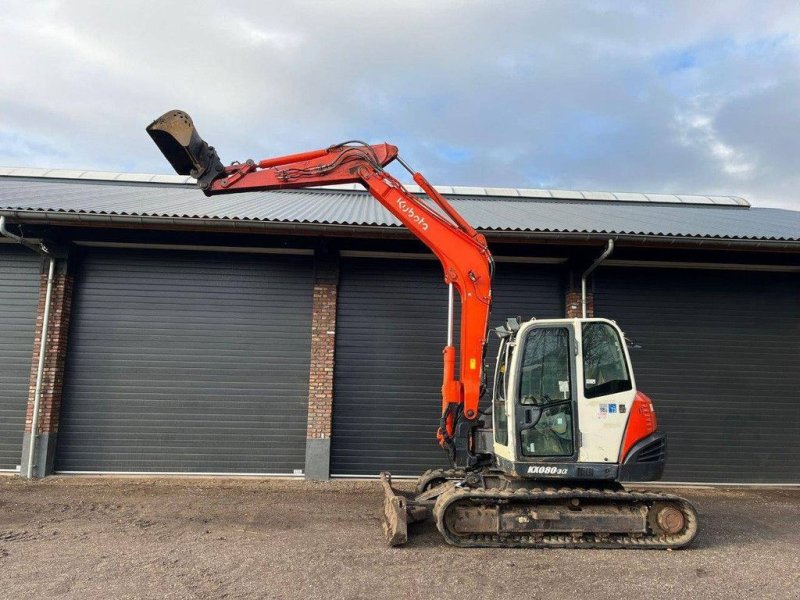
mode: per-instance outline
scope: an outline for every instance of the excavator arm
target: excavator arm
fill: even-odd
[[[387,144],[370,145],[359,142],[347,142],[323,149],[286,156],[223,166],[214,149],[202,140],[188,115],[181,111],[170,111],[149,125],[146,130],[178,173],[195,177],[199,186],[207,196],[261,190],[292,189],[343,183],[360,183],[385,207],[436,255],[443,267],[445,284],[449,287],[448,338],[443,352],[442,417],[437,436],[441,445],[447,450],[454,465],[463,468],[473,467],[477,460],[471,447],[470,434],[477,416],[483,381],[483,359],[491,301],[492,257],[484,237],[473,229],[446,199],[433,188],[421,174],[410,169],[398,156],[397,147]],[[408,190],[383,168],[396,159],[407,169],[439,210],[433,208]],[[454,290],[461,300],[460,343],[457,350],[453,340],[454,317],[453,302]]]

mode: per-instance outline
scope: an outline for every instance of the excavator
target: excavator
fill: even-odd
[[[483,376],[492,294],[493,258],[486,241],[428,181],[399,157],[396,146],[350,141],[307,152],[223,166],[215,149],[203,141],[187,113],[174,109],[155,120],[145,129],[178,174],[192,176],[206,196],[358,182],[440,259],[448,292],[447,341],[443,351],[442,413],[436,435],[452,466],[448,469],[432,469],[420,475],[414,493],[397,491],[388,472],[380,473],[384,494],[384,534],[391,547],[407,542],[409,524],[432,518],[447,543],[461,547],[593,548],[677,549],[689,545],[698,531],[698,511],[685,499],[667,492],[626,490],[622,483],[660,480],[666,459],[666,437],[658,428],[653,402],[637,388],[624,336],[614,321],[600,318],[530,319],[511,318],[493,331],[501,339],[491,383]],[[410,192],[384,168],[396,159],[428,198]],[[454,339],[456,292],[460,300],[460,338],[457,346]],[[483,410],[479,403],[485,394],[490,402]]]

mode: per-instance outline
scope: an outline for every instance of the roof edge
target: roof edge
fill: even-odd
[[[316,234],[321,233],[355,233],[367,235],[373,234],[406,237],[414,236],[401,226],[312,223],[226,219],[206,217],[175,217],[71,213],[0,209],[0,215],[10,216],[17,222],[46,225],[74,225],[90,227],[113,225],[160,228],[184,228],[246,232],[258,232],[275,231]],[[747,248],[776,249],[796,251],[800,250],[800,239],[709,237],[686,235],[663,235],[628,232],[600,232],[509,230],[478,229],[492,239],[606,240],[610,238],[643,243],[667,243],[671,245],[724,247],[731,248]]]

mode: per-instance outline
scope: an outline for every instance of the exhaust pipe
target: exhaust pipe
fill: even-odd
[[[146,130],[157,146],[179,175],[188,175],[194,177],[201,189],[206,190],[215,179],[224,175],[225,169],[214,148],[206,143],[199,135],[190,116],[184,112],[177,109],[166,113],[147,126]]]

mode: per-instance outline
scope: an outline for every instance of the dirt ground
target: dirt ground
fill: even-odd
[[[417,525],[408,546],[392,549],[385,546],[380,527],[381,493],[378,482],[339,481],[321,484],[291,480],[147,478],[53,478],[31,483],[15,477],[0,477],[0,597],[129,598],[435,598],[439,599],[570,598],[722,598],[800,598],[800,489],[687,489],[679,491],[694,502],[701,516],[701,531],[692,549],[677,551],[517,550],[457,549],[445,545],[432,524]]]

